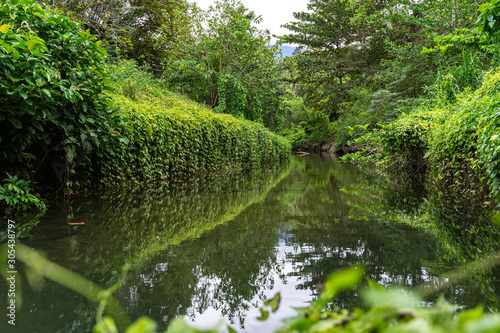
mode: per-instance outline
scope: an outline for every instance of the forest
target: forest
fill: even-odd
[[[263,18],[237,0],[218,0],[206,11],[187,0],[52,0],[48,3],[32,0],[0,0],[0,214],[23,222],[17,226],[17,235],[28,236],[52,202],[133,185],[183,181],[195,175],[226,171],[267,169],[289,160],[291,152],[325,151],[380,173],[422,179],[439,194],[435,197],[458,196],[480,202],[494,216],[500,203],[500,1],[442,0],[308,0],[307,11],[294,13],[294,21],[283,24],[291,33],[274,37],[269,30],[258,28]],[[329,308],[327,303],[344,290],[356,288],[364,271],[358,267],[331,276],[322,295],[282,331],[357,332],[370,329],[387,332],[438,332],[450,325],[458,332],[494,332],[500,328],[500,316],[475,308],[454,317],[456,311],[444,301],[434,308],[405,311],[411,302],[375,285],[366,295],[368,308],[347,313]],[[128,328],[127,332],[156,332],[156,323],[144,317]],[[99,318],[94,332],[120,332],[111,317]],[[171,331],[199,332],[181,320],[172,322]],[[473,263],[471,270],[498,265],[498,254],[495,263]],[[261,311],[264,318],[278,306],[271,301]],[[295,47],[294,55],[284,56],[281,49]],[[8,233],[0,230],[0,241],[8,240]]]

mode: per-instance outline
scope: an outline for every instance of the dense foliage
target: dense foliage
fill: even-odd
[[[82,23],[75,22],[30,0],[4,0],[0,4],[0,174],[15,170],[17,175],[8,175],[0,189],[0,209],[9,205],[11,211],[44,210],[44,203],[33,194],[33,182],[43,169],[58,163],[56,188],[84,188],[94,184],[109,186],[121,183],[171,179],[197,173],[234,168],[254,168],[288,158],[290,146],[287,140],[267,130],[271,129],[288,135],[294,147],[316,148],[334,141],[339,150],[358,151],[345,159],[374,162],[385,169],[428,170],[432,185],[445,185],[461,196],[491,197],[495,201],[500,195],[500,112],[498,60],[499,1],[435,0],[412,1],[372,0],[367,1],[309,0],[308,12],[295,13],[296,21],[285,24],[292,32],[280,41],[300,45],[294,57],[280,61],[278,49],[271,45],[270,33],[256,28],[261,18],[236,0],[219,0],[206,12],[181,0],[84,1],[78,0],[51,2]],[[468,332],[499,331],[499,316],[484,314],[481,308],[459,312],[443,301],[433,308],[415,308],[422,300],[401,301],[401,296],[373,284],[366,296],[368,308],[350,311],[333,309],[328,305],[342,289],[354,288],[361,276],[359,268],[329,279],[320,298],[288,323],[282,331],[418,331],[429,332],[450,329]],[[149,71],[162,75],[162,80],[154,80],[151,74],[137,70],[134,61],[105,66],[104,59],[108,54],[100,42],[115,56],[124,56],[150,66]],[[141,318],[128,332],[156,332],[155,323]],[[99,319],[96,331],[116,331],[112,319]],[[180,320],[172,324],[171,331],[195,331]],[[115,76],[114,93],[105,96],[110,70]],[[445,192],[436,186],[435,206]],[[196,102],[166,90],[166,85]],[[484,205],[493,206],[488,198]]]
[[[451,103],[449,91],[445,89],[438,94],[435,100],[421,106],[415,111],[372,133],[359,139],[357,142],[367,146],[357,153],[346,157],[369,160],[374,158],[386,166],[392,165],[401,168],[411,165],[417,168],[427,163],[434,181],[457,189],[462,195],[471,190],[476,194],[488,195],[490,191],[493,198],[500,196],[500,170],[498,164],[497,138],[500,134],[497,106],[499,93],[498,88],[499,75],[497,71],[489,73],[481,87],[475,92],[468,91],[453,97]],[[445,84],[453,77],[447,76],[440,84]]]
[[[166,64],[167,68],[164,77],[172,87],[193,99],[214,108],[216,112],[229,114],[262,123],[271,128],[279,127],[279,99],[281,92],[279,81],[280,77],[275,57],[279,48],[270,46],[270,32],[258,29],[255,25],[261,21],[260,17],[246,8],[237,0],[218,1],[205,12],[193,5],[189,17],[190,25],[186,26],[186,31],[177,38],[175,56]]]
[[[369,128],[380,124],[386,124],[419,104],[425,96],[426,88],[432,84],[440,73],[463,63],[460,48],[467,47],[467,53],[479,50],[479,36],[470,30],[473,26],[479,4],[461,0],[443,2],[434,0],[418,1],[310,1],[307,12],[294,13],[296,20],[285,25],[292,33],[282,37],[282,42],[297,43],[302,50],[288,64],[289,80],[297,85],[297,92],[305,101],[307,107],[324,114],[335,124],[331,126],[330,136],[340,150],[354,137],[349,131],[350,127],[369,124]],[[445,52],[421,52],[425,49],[433,49],[438,43]],[[481,62],[486,64],[490,61],[480,55]]]
[[[190,173],[219,169],[253,167],[287,158],[290,149],[286,140],[271,133],[261,125],[238,120],[228,115],[216,115],[209,110],[161,88],[164,82],[154,80],[152,74],[134,72],[132,63],[122,63],[121,71],[112,66],[118,77],[114,88],[110,86],[108,67],[103,60],[109,55],[91,31],[97,33],[109,46],[121,43],[133,45],[132,49],[123,47],[129,57],[133,49],[139,60],[160,64],[163,55],[172,51],[174,43],[170,38],[174,30],[182,27],[186,7],[183,2],[170,1],[162,3],[135,0],[132,7],[118,1],[107,9],[103,1],[52,3],[84,22],[78,23],[31,0],[10,0],[0,3],[0,99],[3,108],[0,114],[0,174],[13,173],[15,181],[3,180],[0,209],[15,212],[30,206],[36,209],[42,206],[40,199],[33,195],[37,192],[54,195],[66,195],[78,190],[88,190],[102,183],[165,179]],[[126,37],[120,34],[120,26],[126,17],[135,22]],[[244,29],[253,29],[251,16],[240,18]],[[139,36],[141,31],[148,31],[150,39]],[[161,34],[162,48],[157,50],[156,45]],[[239,12],[242,16],[247,10],[240,6]],[[103,93],[117,88],[118,93]],[[106,23],[107,18],[116,23]],[[246,73],[249,80],[254,77]]]
[[[117,72],[117,78],[127,78],[123,81],[117,81],[116,86],[121,87],[122,94],[111,94],[115,106],[120,108],[120,112],[127,120],[127,125],[120,134],[124,137],[113,141],[108,148],[98,151],[98,168],[101,174],[100,180],[105,183],[113,183],[119,181],[165,179],[197,172],[231,168],[250,168],[265,164],[270,164],[287,158],[290,150],[287,140],[270,132],[260,124],[241,119],[237,119],[230,115],[213,113],[210,109],[179,97],[171,92],[154,85],[149,85],[146,78],[149,74],[136,70],[132,61],[110,69]]]
[[[120,54],[137,61],[141,64],[147,64],[156,71],[163,72],[161,64],[168,55],[179,32],[186,23],[185,12],[188,4],[183,0],[134,0],[130,1],[116,0],[53,0],[49,6],[60,9],[68,16],[83,23],[84,28],[97,35],[101,41],[103,41],[108,52],[115,55]],[[160,34],[165,42],[160,45],[159,38]]]
[[[106,98],[102,93],[106,85],[107,76],[104,61],[106,51],[100,47],[96,38],[87,31],[83,31],[80,25],[57,13],[43,8],[31,0],[9,0],[0,2],[0,102],[2,109],[0,116],[0,159],[1,171],[18,166],[20,162],[38,165],[49,151],[74,151],[74,144],[80,142],[88,148],[92,139],[102,134],[106,135],[112,131],[116,120],[107,105]],[[75,156],[70,153],[67,157],[71,161]]]
[[[500,194],[500,170],[498,162],[498,145],[496,141],[500,133],[497,108],[498,102],[498,69],[493,69],[488,72],[482,69],[479,52],[466,54],[463,50],[461,64],[442,73],[428,91],[429,100],[422,103],[411,112],[402,115],[399,119],[356,140],[357,147],[362,150],[345,158],[361,161],[375,161],[385,168],[408,168],[414,171],[427,168],[434,184],[443,185],[455,191],[456,195],[489,197],[496,202]],[[480,7],[482,13],[477,21],[481,30],[486,30],[490,34],[483,36],[485,41],[494,41],[496,35],[492,29],[495,25],[495,16],[487,13],[497,2],[493,1]],[[491,51],[496,49],[486,44],[485,49]],[[485,19],[490,23],[485,28]],[[494,52],[491,57],[497,57]]]

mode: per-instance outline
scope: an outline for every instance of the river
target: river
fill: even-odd
[[[20,241],[42,252],[51,260],[80,274],[104,287],[108,287],[118,280],[125,265],[129,265],[128,280],[115,292],[118,300],[133,320],[144,315],[151,317],[164,329],[172,318],[181,316],[200,328],[213,327],[222,318],[239,332],[269,332],[280,326],[281,319],[295,315],[294,307],[304,307],[317,296],[322,284],[333,271],[356,264],[363,265],[369,278],[385,286],[399,284],[409,286],[435,281],[437,276],[474,257],[474,252],[498,247],[496,228],[489,220],[488,211],[469,207],[447,211],[461,203],[445,202],[438,206],[420,184],[402,185],[351,165],[340,163],[333,157],[311,155],[293,158],[290,163],[268,170],[207,175],[186,180],[179,179],[168,185],[153,184],[107,192],[90,198],[75,198],[66,206],[52,205],[30,238]],[[97,306],[83,297],[51,281],[45,281],[34,289],[22,278],[23,306],[17,312],[17,322],[14,330],[6,325],[6,319],[0,322],[0,332],[73,332],[90,331]],[[496,268],[468,278],[440,292],[450,301],[464,308],[483,304],[493,312],[499,309],[500,270]],[[274,296],[278,291],[282,299],[279,309],[265,321],[259,321],[259,308],[265,300]],[[363,305],[358,292],[341,293],[334,304],[345,309]],[[483,223],[472,237],[461,227],[443,229],[443,226],[456,225],[463,219],[479,219]],[[2,298],[6,299],[6,283],[1,281]],[[436,294],[425,298],[430,305],[438,298]],[[67,222],[84,222],[72,227]]]

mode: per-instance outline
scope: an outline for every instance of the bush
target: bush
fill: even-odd
[[[102,93],[106,85],[107,75],[105,69],[104,59],[106,52],[88,31],[82,31],[80,25],[53,11],[43,8],[33,0],[4,0],[0,4],[0,102],[2,109],[0,116],[0,164],[7,166],[26,159],[41,158],[43,154],[52,149],[61,150],[78,142],[88,146],[91,138],[101,133],[109,134],[113,129],[113,115],[108,110],[105,97]]]
[[[101,182],[106,183],[128,180],[142,181],[156,179],[165,179],[192,173],[231,168],[251,168],[259,165],[274,163],[280,160],[287,159],[290,151],[290,145],[287,140],[269,131],[262,125],[223,114],[217,114],[206,108],[159,87],[135,81],[136,74],[147,75],[133,69],[134,63],[126,62],[110,70],[121,72],[124,65],[133,76],[123,79],[137,82],[138,88],[134,100],[122,94],[111,94],[115,106],[120,108],[120,112],[127,120],[128,126],[119,131],[123,137],[116,140],[107,148],[98,150],[97,162],[101,175]],[[118,81],[117,87],[124,83]]]
[[[448,117],[444,123],[433,131],[429,146],[428,159],[433,166],[434,174],[438,181],[451,185],[471,190],[484,190],[487,175],[487,181],[491,186],[491,192],[494,197],[498,198],[500,194],[500,173],[499,152],[497,139],[500,134],[500,99],[498,95],[500,91],[500,72],[497,71],[487,76],[481,88],[474,93],[464,94],[453,107],[454,112]]]
[[[471,193],[483,196],[491,194],[494,200],[500,197],[500,151],[498,142],[500,135],[500,73],[499,69],[489,72],[479,89],[474,92],[469,89],[457,94],[453,87],[453,76],[443,76],[433,89],[436,93],[434,100],[422,105],[412,113],[406,115],[394,122],[361,138],[357,142],[366,146],[363,151],[350,155],[347,159],[362,159],[369,153],[378,161],[384,164],[397,163],[399,167],[407,167],[415,164],[415,160],[425,158],[425,163],[429,164],[433,182],[457,189],[460,196]],[[380,155],[373,155],[373,151],[378,151]]]
[[[44,201],[32,193],[31,184],[28,180],[19,179],[17,175],[13,175],[7,174],[7,178],[3,179],[3,183],[0,187],[0,212],[4,211],[6,217],[15,219],[15,233],[10,233],[14,231],[9,228],[2,228],[0,231],[0,243],[14,236],[16,238],[28,236],[30,230],[40,222],[40,218],[44,215],[46,208]]]
[[[4,179],[4,183],[0,188],[0,206],[5,205],[7,214],[17,214],[19,211],[24,212],[34,209],[41,211],[45,210],[45,206],[42,200],[30,192],[30,182],[22,179],[19,179],[17,175],[13,175],[7,174],[8,178]]]

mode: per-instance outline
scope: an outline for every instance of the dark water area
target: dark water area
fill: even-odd
[[[243,173],[216,174],[166,185],[153,185],[110,192],[90,198],[75,199],[66,207],[52,206],[30,237],[20,242],[42,252],[51,260],[107,288],[120,279],[124,267],[129,266],[128,279],[114,294],[133,321],[144,314],[157,321],[163,330],[174,317],[182,316],[198,327],[211,328],[223,318],[240,332],[269,332],[279,327],[282,319],[295,315],[294,307],[304,307],[318,295],[321,285],[332,271],[356,264],[364,265],[367,277],[381,284],[415,286],[422,283],[436,281],[437,277],[461,264],[498,248],[498,234],[487,210],[469,203],[465,207],[459,202],[445,201],[417,184],[402,185],[344,163],[338,163],[334,157],[306,156],[294,157],[290,163],[275,169]],[[48,280],[34,288],[30,287],[21,264],[18,268],[22,289],[23,307],[16,312],[16,327],[7,325],[7,320],[0,320],[0,332],[89,332],[94,324],[97,305],[72,291]],[[467,309],[482,304],[492,312],[499,309],[500,270],[496,268],[470,277],[425,299],[431,305],[440,294],[449,301]],[[262,302],[281,292],[282,300],[279,310],[263,323],[257,319]],[[335,301],[336,306],[349,309],[364,305],[356,291],[341,294]],[[2,280],[0,287],[2,300],[7,300],[7,284]],[[85,222],[84,226],[69,226],[67,222]],[[470,221],[480,221],[472,227]]]

